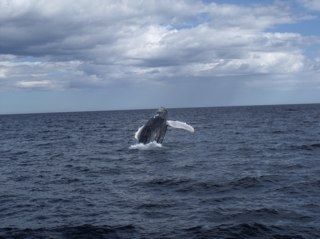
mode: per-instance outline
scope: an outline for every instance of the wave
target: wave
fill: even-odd
[[[174,188],[184,186],[192,182],[192,180],[187,178],[173,178],[169,177],[171,178],[158,178],[147,181],[142,183],[144,185],[146,186],[153,187],[151,188],[159,186],[167,188],[172,187]],[[142,184],[140,183],[138,183],[138,184]]]
[[[162,144],[158,143],[154,141],[152,142],[151,142],[147,144],[140,143],[136,144],[130,146],[129,149],[144,150],[152,150],[162,148]]]
[[[304,226],[293,227],[288,225],[277,225],[257,223],[239,223],[237,224],[222,224],[213,226],[203,225],[190,225],[184,228],[175,228],[169,231],[163,230],[160,235],[156,232],[145,231],[143,228],[135,226],[131,224],[123,226],[107,226],[109,225],[96,226],[87,224],[78,226],[63,226],[55,228],[24,229],[10,228],[0,228],[0,238],[19,238],[24,239],[28,238],[37,239],[49,238],[56,239],[88,239],[92,238],[111,239],[119,239],[126,238],[130,239],[145,238],[155,239],[166,238],[170,239],[177,238],[222,238],[220,239],[233,238],[241,239],[254,238],[264,239],[291,238],[299,239],[308,238],[318,238],[320,232],[319,228]]]
[[[218,192],[223,192],[233,190],[241,190],[254,188],[258,188],[264,186],[269,183],[273,183],[273,180],[271,174],[270,176],[264,175],[265,176],[253,177],[247,177],[237,178],[233,180],[221,183],[211,182],[213,181],[201,182],[197,182],[193,184],[191,188],[188,189],[194,191],[198,191],[205,190],[203,191],[211,190],[215,190]]]
[[[309,151],[320,150],[320,143],[316,143],[312,144],[308,144],[296,145],[291,145],[290,148],[294,150],[304,150]]]
[[[169,232],[164,232],[160,235],[153,233],[141,232],[141,228],[139,229],[132,225],[115,227],[107,226],[102,226],[84,225],[72,227],[65,226],[51,229],[44,228],[34,229],[28,229],[4,228],[0,229],[0,238],[26,238],[41,239],[45,238],[62,239],[106,238],[110,239],[133,238],[152,238],[156,239],[165,238],[219,238],[223,239],[226,238],[258,238],[262,239],[281,238],[317,238],[319,230],[311,227],[295,228],[288,226],[282,226],[257,223],[242,223],[240,224],[223,224],[215,226],[196,225],[185,228],[177,228],[173,231]]]
[[[287,238],[293,239],[314,238],[318,238],[319,234],[319,229],[314,227],[294,227],[283,225],[284,226],[256,223],[243,223],[239,224],[223,224],[210,228],[203,226],[196,226],[184,229],[185,233],[183,238],[219,238],[223,239],[227,238],[248,239],[246,238],[273,239],[283,239]]]
[[[121,238],[131,238],[132,235],[137,234],[136,228],[132,225],[121,226],[117,227],[105,226],[95,226],[86,224],[84,225],[72,227],[66,226],[50,229],[45,228],[33,229],[22,229],[10,228],[0,228],[0,238],[23,238],[41,239],[45,238],[64,239],[69,239],[100,238],[116,239]]]

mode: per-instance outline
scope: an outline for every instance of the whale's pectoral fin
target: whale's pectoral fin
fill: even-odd
[[[188,123],[177,121],[167,120],[167,125],[174,128],[183,129],[193,133],[195,131],[193,127],[192,126],[187,124]]]
[[[135,133],[135,139],[139,140],[141,132],[144,127],[144,125],[140,127]]]

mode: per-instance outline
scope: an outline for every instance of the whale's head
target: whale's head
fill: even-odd
[[[166,120],[168,115],[168,113],[167,109],[163,108],[165,107],[160,107],[156,112],[156,116],[160,117]]]

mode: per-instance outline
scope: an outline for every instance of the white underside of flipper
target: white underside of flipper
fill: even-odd
[[[137,139],[138,140],[141,132],[144,126],[144,125],[140,127],[135,133],[135,139]]]
[[[193,127],[192,126],[187,124],[188,123],[177,121],[167,120],[167,125],[171,127],[179,129],[183,129],[193,133],[195,131]],[[137,133],[139,131],[138,129]]]

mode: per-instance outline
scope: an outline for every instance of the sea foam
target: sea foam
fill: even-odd
[[[130,146],[129,149],[147,150],[157,149],[158,148],[162,148],[162,144],[158,143],[154,141],[152,142],[151,142],[147,144],[140,143],[136,144]]]

